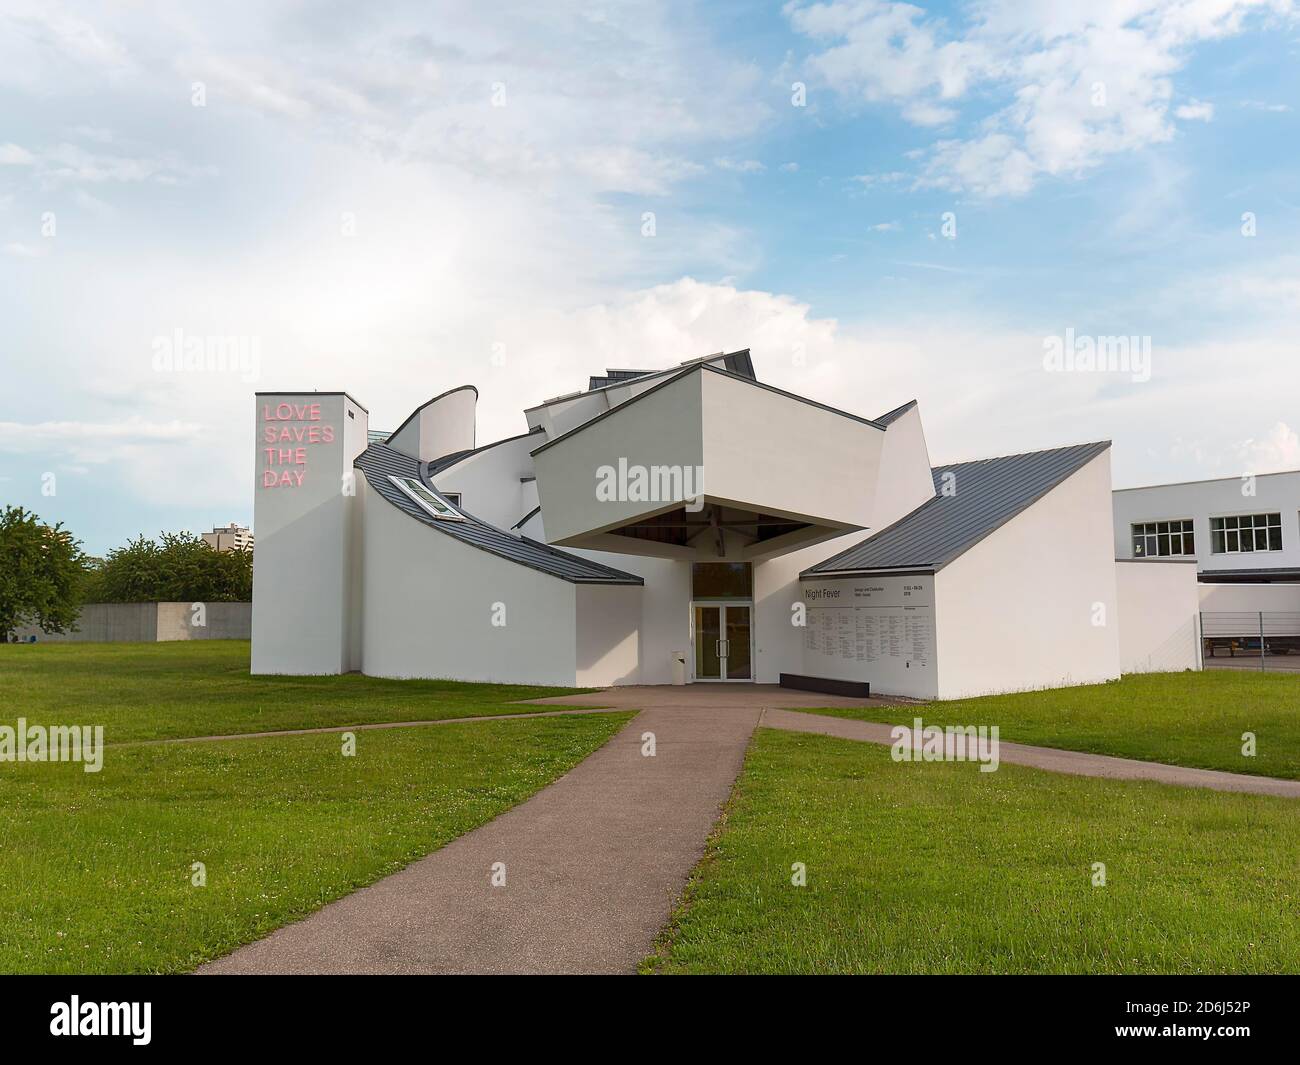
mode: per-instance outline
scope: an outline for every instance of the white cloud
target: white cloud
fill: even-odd
[[[895,221],[877,223],[869,228],[875,232],[894,232],[902,230],[902,224],[897,221]]]
[[[39,176],[49,182],[103,183],[107,182],[172,184],[198,176],[212,173],[212,169],[190,165],[174,156],[157,157],[141,156],[133,157],[91,152],[75,144],[63,143],[39,151],[33,161]]]
[[[880,185],[893,184],[905,180],[908,176],[902,171],[891,171],[882,173],[854,175],[850,180],[859,184],[865,190]]]
[[[1044,176],[1077,174],[1100,165],[1108,157],[1170,140],[1173,80],[1198,44],[1242,33],[1252,16],[1293,16],[1294,0],[1214,0],[1200,4],[1176,0],[1136,0],[1091,4],[1027,4],[1019,0],[992,0],[970,7],[960,25],[895,0],[831,0],[827,3],[789,3],[785,9],[794,28],[817,43],[807,63],[813,76],[851,100],[892,104],[912,123],[926,127],[953,121],[959,108],[1010,95],[1009,102],[982,116],[979,131],[969,137],[941,140],[932,146],[921,175],[921,183],[986,196],[1023,196]],[[1177,118],[1209,121],[1213,107],[1193,100],[1173,110]]]
[[[0,421],[0,452],[15,454],[45,454],[71,457],[81,463],[102,464],[120,459],[124,449],[136,445],[154,445],[195,439],[201,429],[197,424],[178,420],[160,423],[133,417],[122,421],[112,422],[51,421],[33,423]]]
[[[35,160],[34,156],[21,146],[11,143],[0,144],[0,165],[14,165],[25,166],[32,165]]]
[[[0,144],[0,165],[29,167],[44,185],[68,183],[135,183],[148,182],[172,184],[214,171],[211,167],[199,167],[188,164],[170,152],[162,156],[126,156],[92,152],[67,142],[33,150],[12,143]]]
[[[1175,109],[1175,115],[1178,119],[1210,122],[1214,115],[1214,104],[1192,99],[1188,103],[1181,105]]]
[[[1244,461],[1246,470],[1256,474],[1300,469],[1300,434],[1279,420],[1263,438],[1243,440],[1237,449]]]
[[[762,172],[766,169],[763,163],[757,160],[750,159],[742,160],[735,160],[724,157],[714,159],[714,166],[720,170],[743,173],[755,173]]]

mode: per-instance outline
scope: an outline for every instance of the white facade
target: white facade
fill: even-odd
[[[1114,494],[1114,530],[1116,558],[1135,558],[1133,526],[1165,523],[1191,521],[1193,538],[1191,554],[1178,554],[1176,549],[1187,546],[1170,544],[1171,554],[1156,556],[1194,558],[1199,571],[1213,579],[1230,579],[1235,576],[1258,575],[1264,579],[1286,579],[1288,570],[1300,575],[1300,470],[1252,477],[1237,477],[1117,490]],[[1214,528],[1216,519],[1236,519],[1239,526],[1242,518],[1277,515],[1277,548],[1270,543],[1271,523],[1264,530],[1263,543],[1256,544],[1254,535],[1247,551],[1239,530],[1235,543],[1220,543]]]
[[[1116,566],[1119,613],[1120,665],[1123,673],[1168,672],[1199,669],[1202,665],[1202,649],[1197,616],[1201,608],[1194,562],[1158,560],[1126,560]]]
[[[1085,445],[955,467],[959,502],[946,501],[939,470],[932,470],[919,409],[913,402],[872,420],[759,384],[746,351],[693,360],[669,371],[609,373],[586,392],[564,395],[526,411],[527,433],[476,447],[476,390],[468,385],[445,392],[417,408],[387,440],[367,445],[367,411],[342,392],[258,395],[252,670],[261,673],[337,673],[587,686],[673,683],[682,656],[687,682],[777,683],[784,673],[865,682],[881,693],[945,698],[1112,679],[1120,673],[1123,600],[1116,592],[1108,445]],[[901,572],[839,572],[836,560],[885,540],[918,560]],[[1178,622],[1177,610],[1162,602],[1158,628]],[[945,542],[945,557],[927,554],[937,539]],[[991,469],[1003,479],[996,485],[980,480]],[[1139,595],[1134,611],[1154,609]]]

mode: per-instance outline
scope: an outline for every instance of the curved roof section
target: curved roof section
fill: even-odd
[[[387,434],[386,440],[390,440],[397,435],[404,429],[427,407],[450,395],[460,391],[468,390],[473,391],[477,400],[479,393],[475,385],[463,385],[448,390],[419,405],[401,424],[397,429]]]
[[[525,433],[495,441],[472,449],[467,449],[436,458],[429,463],[427,469],[427,476],[431,478],[456,465],[466,459],[501,445],[527,438],[536,435],[544,434],[544,427],[538,426]]]
[[[905,569],[937,570],[952,561],[1021,512],[1111,446],[1108,440],[1053,449],[936,467],[932,470],[936,495],[908,515],[865,540],[801,572],[801,577]],[[943,495],[946,474],[954,474],[956,489],[953,495]]]
[[[598,584],[643,585],[642,577],[605,566],[524,537],[518,537],[478,519],[457,507],[465,521],[438,521],[429,516],[390,481],[388,476],[409,477],[428,483],[427,478],[421,477],[421,462],[382,443],[370,445],[353,464],[363,472],[368,484],[387,501],[414,519],[446,535],[515,563],[573,583]]]

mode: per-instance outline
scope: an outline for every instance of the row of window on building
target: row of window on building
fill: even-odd
[[[1213,554],[1282,551],[1282,525],[1280,512],[1263,514],[1210,517],[1211,550]],[[1135,523],[1131,525],[1133,557],[1162,557],[1191,556],[1196,554],[1192,518],[1175,520]]]

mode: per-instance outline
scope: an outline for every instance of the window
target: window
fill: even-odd
[[[692,599],[727,598],[749,599],[752,594],[752,563],[746,562],[731,563],[692,563]]]
[[[441,495],[456,508],[461,508],[461,493],[445,492],[441,493]]]
[[[1212,552],[1216,554],[1273,551],[1282,551],[1281,513],[1211,517]]]
[[[1178,556],[1189,556],[1195,554],[1192,519],[1176,519],[1165,521],[1135,523],[1131,525],[1133,558]]]
[[[440,520],[463,521],[464,519],[445,498],[435,491],[430,489],[416,479],[407,477],[390,476],[390,480],[419,506],[433,517]]]

